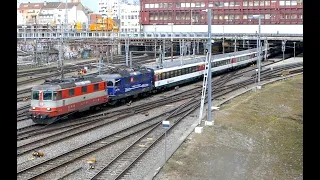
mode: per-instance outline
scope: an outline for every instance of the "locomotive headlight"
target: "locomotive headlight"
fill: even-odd
[[[50,111],[52,109],[48,107],[47,110]]]
[[[35,108],[36,107],[32,107],[33,111]]]

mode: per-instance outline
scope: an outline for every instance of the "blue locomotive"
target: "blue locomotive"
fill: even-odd
[[[98,77],[102,78],[107,84],[107,88],[106,90],[109,97],[109,104],[113,105],[120,101],[120,100],[124,101],[128,101],[132,98],[136,98],[139,96],[146,96],[153,91],[154,83],[153,79],[154,77],[154,70],[149,68],[142,67],[138,69],[133,69],[129,68],[118,70],[113,73],[108,74],[98,75]]]

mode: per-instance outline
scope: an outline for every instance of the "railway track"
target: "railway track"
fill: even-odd
[[[118,146],[125,147],[115,155],[109,158],[109,160],[103,164],[95,168],[90,177],[92,179],[119,179],[125,175],[131,174],[130,170],[141,157],[150,150],[158,142],[164,137],[164,131],[160,123],[165,119],[171,121],[172,127],[166,131],[169,133],[184,117],[192,112],[199,107],[199,96],[194,97],[190,97],[187,103],[175,109],[148,120],[139,123],[117,132],[115,132],[107,136],[91,142],[80,147],[75,148],[69,151],[49,159],[44,160],[40,162],[38,161],[31,165],[22,165],[18,167],[17,178],[30,179],[38,177],[82,158],[82,159],[93,153],[113,145],[117,143]],[[216,98],[220,97],[240,87],[239,84],[235,84],[233,88],[230,86],[227,88],[221,89],[221,87],[226,83],[220,83],[220,87],[214,86],[213,92]],[[244,86],[254,83],[255,76],[253,76],[241,85]],[[235,74],[226,75],[221,78],[227,81],[235,77]],[[78,171],[81,171],[81,168],[76,168],[62,176],[63,177]],[[261,75],[261,79],[265,79],[270,78],[272,74],[265,73]],[[281,72],[287,68],[283,67],[277,71]],[[298,70],[294,70],[291,72],[295,72]],[[177,119],[169,119],[174,117]],[[280,72],[276,75],[279,76]],[[278,68],[274,68],[275,71]]]

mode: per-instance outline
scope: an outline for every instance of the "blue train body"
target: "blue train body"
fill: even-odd
[[[107,85],[107,90],[106,90],[109,96],[109,103],[112,104],[116,103],[118,100],[123,99],[130,98],[135,98],[139,96],[140,95],[145,95],[149,93],[153,90],[154,86],[154,82],[153,79],[154,75],[154,71],[151,69],[144,68],[142,69],[136,70],[132,70],[128,69],[120,71],[118,73],[98,75],[98,77],[100,77],[104,80],[106,81]]]

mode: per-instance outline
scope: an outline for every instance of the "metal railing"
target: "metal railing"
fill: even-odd
[[[64,37],[70,39],[79,39],[102,38],[129,38],[136,39],[134,38],[140,39],[167,38],[171,38],[184,39],[182,38],[206,39],[208,35],[207,32],[176,32],[170,33],[172,32],[160,32],[154,33],[150,32],[146,33],[138,33],[140,32],[132,33],[127,33],[119,32],[121,33],[105,32],[83,31],[84,32],[73,31],[69,31],[64,33]],[[51,32],[47,31],[39,32],[24,32],[18,29],[17,34],[17,40],[26,39],[54,39],[58,38],[63,34],[59,31]],[[257,33],[212,33],[212,38],[221,38],[225,37],[227,39],[248,39],[248,40],[257,38]],[[303,34],[279,34],[261,33],[261,39],[276,40],[282,39],[295,40],[303,40]]]

